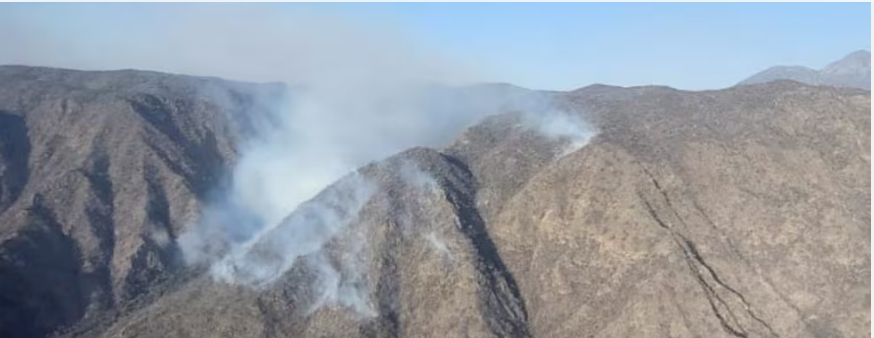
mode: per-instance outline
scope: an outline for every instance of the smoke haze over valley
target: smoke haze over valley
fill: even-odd
[[[178,5],[174,10],[146,4],[78,5],[79,18],[53,22],[67,5],[0,6],[0,337],[452,337],[701,336],[724,337],[862,337],[870,334],[870,51],[856,51],[810,76],[775,67],[725,89],[690,91],[652,85],[627,87],[593,84],[571,90],[536,90],[488,80],[508,76],[505,63],[528,54],[490,60],[462,56],[444,40],[413,29],[362,9],[304,6],[291,9],[269,5]],[[127,13],[106,22],[131,20],[114,31],[87,21],[106,13]],[[590,54],[609,53],[610,43],[592,44]],[[538,49],[530,36],[519,34],[519,42]],[[532,12],[531,34],[538,33],[537,12]],[[140,10],[146,20],[126,16]]]
[[[228,272],[264,236],[286,236],[277,244],[264,244],[281,251],[282,265],[269,267],[271,277],[257,277],[251,282],[276,279],[299,256],[317,249],[350,220],[322,207],[312,206],[314,217],[330,217],[313,225],[304,220],[285,219],[301,204],[332,183],[361,166],[415,146],[446,147],[459,133],[486,115],[508,110],[524,112],[523,124],[553,139],[567,138],[569,150],[581,148],[595,132],[578,116],[565,113],[551,103],[549,95],[511,87],[501,90],[464,84],[469,69],[426,51],[398,34],[353,20],[317,15],[278,16],[257,6],[239,5],[210,8],[187,8],[164,18],[163,27],[135,43],[123,41],[109,52],[74,48],[71,58],[62,62],[89,70],[131,66],[254,81],[281,81],[288,90],[275,95],[257,95],[255,105],[265,110],[245,113],[252,132],[239,148],[239,158],[229,176],[229,186],[204,208],[205,213],[190,230],[180,235],[181,250],[189,262],[219,259],[216,247],[231,253],[216,268],[217,273],[236,282],[236,274]],[[37,47],[9,49],[2,59],[31,60],[34,48],[41,55],[67,47],[33,37]],[[360,198],[338,203],[342,214],[355,214],[369,195],[366,181],[360,181],[347,188]],[[23,31],[34,30],[24,22],[14,23]],[[254,261],[243,266],[261,271]],[[22,34],[14,29],[10,32],[20,39]],[[207,88],[201,95],[211,96]],[[234,224],[220,225],[230,219]]]

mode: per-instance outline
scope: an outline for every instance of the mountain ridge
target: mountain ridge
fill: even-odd
[[[561,142],[522,125],[525,117],[513,112],[486,117],[444,148],[412,148],[354,171],[375,185],[372,194],[319,250],[299,255],[277,280],[259,289],[215,279],[207,267],[182,265],[176,240],[191,225],[210,190],[221,185],[223,173],[233,165],[240,140],[245,139],[245,116],[259,111],[253,96],[275,94],[272,86],[206,82],[209,96],[179,76],[143,75],[126,79],[53,76],[51,70],[11,71],[0,68],[0,119],[11,133],[0,134],[0,199],[3,240],[0,244],[2,279],[0,329],[4,336],[117,337],[464,336],[557,337],[568,336],[863,337],[870,328],[870,255],[870,183],[870,131],[870,92],[851,88],[817,87],[787,80],[697,93],[662,87],[589,87],[550,95],[560,108],[593,124],[598,132],[584,147],[564,155]],[[258,244],[251,259],[284,259],[272,241],[294,234],[294,221],[312,213],[300,209]],[[318,205],[349,185],[343,178],[310,201]],[[67,289],[54,290],[43,281],[54,278],[71,281]]]
[[[820,70],[816,70],[802,66],[774,66],[753,75],[737,84],[742,85],[767,82],[778,80],[792,80],[813,85],[826,85],[866,89],[870,90],[870,67],[871,55],[869,50],[857,50],[827,65]]]

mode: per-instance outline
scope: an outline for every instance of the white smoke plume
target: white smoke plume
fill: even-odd
[[[425,192],[432,193],[438,189],[438,183],[431,175],[423,171],[415,164],[406,161],[401,164],[399,171],[400,177],[403,180],[409,185],[415,189],[421,189]]]
[[[338,267],[331,263],[322,252],[307,257],[307,263],[316,273],[316,281],[313,286],[319,296],[315,302],[307,311],[311,313],[324,306],[337,306],[350,309],[364,318],[371,318],[377,315],[376,311],[369,301],[370,289],[366,267],[368,263],[368,258],[365,252],[365,248],[368,243],[365,237],[359,235],[343,250]]]
[[[179,5],[161,11],[161,24],[146,29],[123,26],[103,27],[116,33],[95,41],[79,36],[80,46],[65,37],[62,24],[99,17],[94,6],[82,6],[65,12],[66,22],[19,21],[14,9],[0,14],[0,64],[25,64],[87,69],[143,69],[253,81],[281,81],[293,88],[283,100],[262,96],[258,105],[269,108],[268,115],[254,121],[256,131],[240,146],[240,158],[233,169],[230,187],[201,208],[202,216],[176,240],[187,262],[194,264],[210,262],[212,275],[222,281],[263,288],[284,274],[302,256],[318,273],[316,288],[323,294],[316,306],[337,304],[371,316],[362,275],[348,268],[357,264],[353,259],[336,268],[317,252],[349,224],[374,191],[372,183],[352,172],[358,167],[413,146],[444,147],[462,131],[485,116],[509,109],[524,111],[524,124],[549,137],[568,140],[568,152],[583,146],[594,132],[581,118],[555,109],[549,101],[522,88],[470,87],[463,91],[451,90],[444,85],[466,84],[485,74],[473,70],[483,68],[456,63],[402,35],[397,27],[328,16],[309,11],[281,15],[258,5]],[[427,187],[435,184],[432,178],[413,170],[404,173],[407,179]],[[317,194],[340,178],[334,189]],[[43,28],[50,24],[62,28],[56,32]],[[132,12],[159,7],[129,7]],[[446,246],[429,239],[441,252]]]
[[[342,179],[310,201],[301,204],[276,226],[263,229],[250,240],[232,248],[230,252],[212,266],[212,271],[215,276],[227,282],[258,286],[265,286],[278,278],[294,264],[297,258],[317,252],[326,243],[335,236],[354,220],[358,212],[371,196],[375,188],[358,174],[352,174]]]
[[[554,94],[541,92],[529,92],[509,100],[508,110],[521,113],[521,126],[536,131],[541,135],[553,141],[559,142],[561,146],[556,153],[557,157],[563,157],[584,147],[597,133],[597,129],[586,121],[581,113],[568,111],[555,102]]]
[[[433,232],[429,232],[429,233],[425,235],[425,238],[434,250],[444,257],[451,259],[455,258],[448,246],[437,234]]]
[[[563,148],[558,152],[558,156],[562,157],[580,149],[587,144],[596,133],[595,129],[578,115],[555,109],[551,109],[544,111],[540,111],[540,115],[525,114],[525,120],[535,128],[542,134],[550,138],[556,139],[564,142]]]

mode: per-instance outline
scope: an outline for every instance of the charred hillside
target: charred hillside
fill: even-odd
[[[626,337],[630,336],[721,337],[863,337],[870,331],[870,91],[777,82],[690,93],[665,87],[591,87],[549,95],[561,106],[595,125],[599,133],[583,148],[566,153],[561,142],[524,127],[520,115],[511,113],[487,117],[442,149],[414,148],[367,165],[334,183],[240,251],[217,249],[212,261],[184,265],[177,240],[192,224],[210,191],[220,186],[248,132],[247,117],[260,111],[258,95],[282,95],[277,87],[136,71],[86,72],[24,67],[0,67],[0,289],[0,332],[3,336],[140,337],[457,337]],[[301,224],[318,224],[315,232],[301,232]]]

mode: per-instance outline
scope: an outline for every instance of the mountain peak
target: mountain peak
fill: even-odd
[[[812,85],[827,85],[831,86],[870,89],[870,66],[871,56],[869,50],[857,50],[830,64],[820,70],[816,70],[802,66],[774,66],[753,75],[738,84],[743,85],[784,80],[792,80]]]
[[[847,55],[841,59],[830,64],[823,68],[822,72],[828,74],[862,74],[866,73],[870,74],[870,70],[871,56],[870,51],[864,50],[858,50]]]

